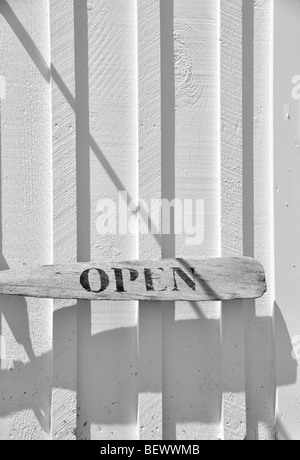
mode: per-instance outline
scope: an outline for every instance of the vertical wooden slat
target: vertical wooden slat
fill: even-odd
[[[275,263],[275,301],[276,375],[278,391],[277,412],[277,430],[279,440],[300,440],[300,352],[299,281],[300,253],[299,249],[300,219],[299,201],[300,185],[299,175],[300,167],[299,145],[300,131],[299,126],[300,100],[299,81],[300,69],[299,65],[300,35],[299,23],[300,19],[300,3],[294,0],[275,0],[274,20],[274,177]]]
[[[268,292],[263,298],[255,302],[246,302],[246,384],[247,406],[247,440],[270,440],[274,438],[275,407],[274,336],[273,338],[273,284],[272,273],[273,253],[272,230],[273,221],[272,216],[272,183],[271,178],[272,164],[270,160],[272,129],[271,123],[272,117],[271,109],[272,97],[270,89],[272,85],[272,50],[271,46],[272,16],[272,1],[261,0],[248,2],[244,0],[243,11],[244,72],[243,111],[244,140],[243,144],[244,160],[244,247],[245,255],[252,255],[263,263],[267,275]]]
[[[223,309],[223,383],[224,387],[223,408],[224,438],[230,439],[272,439],[274,432],[275,383],[274,378],[274,353],[272,329],[272,279],[271,275],[272,253],[271,231],[270,172],[270,85],[271,33],[271,2],[238,1],[240,2],[222,1],[221,19],[222,33],[221,39],[222,131],[222,247],[223,255],[236,254],[256,257],[264,263],[268,280],[269,290],[262,300],[255,302],[245,302],[245,313],[237,302]],[[246,338],[246,348],[244,348],[244,333]]]
[[[16,268],[26,265],[52,263],[52,238],[51,129],[49,8],[48,0],[29,0],[25,2],[4,1],[0,1],[0,74],[6,79],[6,101],[2,101],[1,138],[1,173],[2,195],[1,226],[2,245],[1,268]],[[52,302],[47,300],[1,297],[0,312],[2,318],[1,333],[6,341],[6,359],[1,361],[0,380],[0,439],[50,439],[51,391]]]
[[[243,79],[242,4],[242,0],[221,0],[221,37],[220,42],[221,76],[221,174],[222,256],[243,256],[243,131],[242,127],[243,117]],[[245,337],[243,301],[231,301],[223,305],[222,320],[222,338],[223,360],[222,368],[223,376],[223,435],[225,440],[243,440],[246,436],[246,406],[245,383]]]
[[[219,121],[218,116],[218,34],[219,12],[218,1],[190,0],[175,0],[164,5],[164,15],[171,14],[174,5],[174,27],[169,23],[166,31],[162,33],[162,42],[174,56],[169,57],[171,71],[164,67],[164,75],[171,78],[163,80],[162,92],[169,95],[165,101],[169,110],[168,114],[163,106],[163,147],[162,156],[168,155],[169,165],[163,164],[163,181],[169,181],[168,198],[172,198],[172,182],[174,187],[173,196],[180,200],[193,199],[193,210],[186,214],[192,216],[199,229],[199,241],[187,241],[188,234],[176,235],[175,246],[176,256],[183,257],[200,256],[216,256],[220,254],[220,226],[219,222],[220,202],[220,160],[218,140]],[[164,308],[163,341],[163,378],[165,439],[218,439],[221,435],[220,427],[221,415],[221,354],[220,309],[219,303],[204,304],[183,302]],[[204,225],[204,241],[202,242],[202,225]],[[204,199],[205,212],[203,216],[202,205]],[[175,82],[171,72],[175,71]],[[196,211],[196,199],[199,207]],[[174,40],[172,46],[171,36]]]
[[[75,82],[76,112],[76,134],[77,198],[77,257],[79,261],[91,261],[91,253],[90,237],[91,227],[90,194],[90,161],[89,104],[89,53],[87,0],[74,1],[74,33],[75,55]],[[84,301],[78,301],[77,330],[77,421],[76,436],[78,440],[91,439],[91,425],[88,417],[92,417],[87,407],[87,415],[85,415],[85,404],[82,402],[92,394],[86,394],[87,386],[85,381],[86,377],[84,365],[86,365],[90,353],[91,321],[91,309],[90,302]]]
[[[160,0],[143,1],[137,0],[138,86],[138,133],[139,169],[139,200],[144,200],[145,204],[141,201],[140,209],[141,229],[148,218],[147,209],[151,207],[151,200],[161,200],[161,106],[160,37]],[[138,423],[139,439],[162,439],[163,433],[162,416],[162,303],[140,302],[139,307],[138,330],[138,378],[139,386]],[[145,259],[161,259],[161,237],[157,234],[139,234],[139,257]],[[158,221],[154,218],[157,230],[161,229]],[[152,216],[153,225],[151,231],[155,230]]]
[[[75,119],[75,82],[74,49],[74,21],[73,0],[67,0],[64,4],[56,0],[50,0],[51,38],[52,100],[52,149],[53,179],[53,257],[54,263],[69,263],[77,261],[76,186],[76,142]],[[77,377],[77,314],[76,301],[54,301],[53,330],[53,381],[52,404],[52,438],[56,440],[71,440],[75,438],[77,415],[76,383]]]
[[[127,258],[137,258],[137,235],[125,234],[101,234],[98,229],[101,216],[101,199],[113,200],[118,215],[119,203],[119,191],[128,191],[128,199],[137,199],[137,172],[136,83],[137,79],[136,56],[136,0],[124,1],[99,0],[88,5],[83,1],[76,3],[83,9],[77,20],[81,27],[81,41],[77,45],[77,51],[81,56],[82,62],[78,71],[78,92],[88,95],[82,101],[84,106],[80,108],[82,122],[85,126],[81,137],[82,155],[78,173],[78,186],[84,191],[86,203],[82,202],[80,207],[87,219],[86,225],[90,227],[90,255],[92,260]],[[135,302],[122,303],[92,302],[91,306],[80,306],[78,320],[78,417],[77,434],[79,439],[136,439],[137,409],[137,355],[136,351],[137,329],[137,306]],[[89,250],[87,236],[80,233],[78,238],[84,238],[86,256]],[[81,23],[87,14],[88,24]],[[88,56],[81,53],[88,48]],[[86,156],[86,146],[91,149]]]

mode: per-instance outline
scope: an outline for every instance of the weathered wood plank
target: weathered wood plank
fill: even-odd
[[[125,262],[115,261],[103,263],[82,263],[50,266],[4,271],[0,273],[0,294],[23,295],[34,297],[68,299],[107,300],[119,301],[130,300],[160,300],[171,301],[178,300],[205,301],[256,298],[261,297],[266,290],[264,270],[260,263],[250,258],[217,258],[213,259],[190,260],[178,259],[163,259],[159,261],[139,261]]]
[[[148,214],[141,204],[145,202],[147,207],[152,200],[161,200],[161,78],[160,25],[160,0],[137,0],[137,30],[138,74],[138,135],[139,185],[140,219],[142,219],[140,230]],[[140,302],[138,317],[138,372],[139,390],[138,413],[138,437],[142,440],[160,440],[163,436],[162,381],[162,303],[152,304],[150,309],[148,302]],[[161,259],[161,236],[157,234],[145,234],[139,233],[139,257],[143,259]],[[156,223],[160,231],[160,217]]]
[[[18,268],[32,264],[52,264],[52,238],[51,129],[50,67],[49,6],[48,0],[8,1],[0,1],[0,75],[4,77],[6,82],[6,100],[1,103],[1,137],[0,144],[1,166],[1,251],[1,269]],[[1,361],[0,382],[0,439],[35,440],[43,440],[51,438],[51,356],[52,334],[52,302],[44,300],[2,297],[0,302],[1,328],[0,332],[6,343],[6,356]]]
[[[74,25],[74,19],[73,0],[68,0],[62,3],[58,0],[50,0],[51,57],[52,77],[52,115],[53,215],[53,263],[67,263],[76,262],[77,254],[76,155],[75,107],[70,104],[65,94],[69,94],[75,101]],[[76,440],[75,432],[77,420],[77,401],[76,394],[77,372],[77,304],[75,300],[69,301],[54,301],[53,326],[53,379],[52,402],[52,439],[57,440]],[[69,305],[75,308],[65,310]]]

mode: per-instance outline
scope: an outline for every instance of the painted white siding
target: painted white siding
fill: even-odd
[[[296,359],[300,328],[297,311],[299,211],[297,205],[299,177],[298,102],[292,96],[292,78],[300,74],[297,45],[300,16],[298,0],[20,0],[0,0],[0,213],[1,269],[49,263],[111,259],[253,255],[264,264],[269,290],[258,302],[190,303],[129,303],[69,302],[0,297],[1,366],[0,371],[0,439],[225,439],[299,439],[299,373]],[[127,191],[129,200],[136,200],[130,215],[138,215],[138,199],[204,199],[204,241],[196,247],[187,244],[186,235],[99,235],[98,228],[101,199],[112,199],[118,204],[121,191]],[[273,85],[274,89],[274,131],[273,126]]]

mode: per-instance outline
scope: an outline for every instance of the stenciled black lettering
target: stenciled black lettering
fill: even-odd
[[[149,269],[144,269],[145,282],[146,286],[146,290],[149,291],[154,291],[153,280],[152,275],[152,271]]]
[[[130,271],[130,281],[134,282],[138,278],[139,274],[137,270],[133,269],[129,269]]]
[[[126,292],[124,288],[124,284],[123,275],[122,269],[114,268],[111,269],[114,270],[116,283],[116,292]]]
[[[98,293],[102,292],[108,288],[109,284],[109,278],[105,271],[95,268],[91,268],[93,269],[88,269],[83,272],[80,277],[80,283],[85,290],[89,292]],[[92,270],[94,270],[99,274],[100,284],[100,288],[99,290],[95,290],[91,289],[89,278],[89,275]]]
[[[153,280],[153,273],[151,269],[145,268],[144,271],[144,275],[145,279],[146,289],[148,292],[155,291]],[[167,288],[166,286],[164,289],[160,289],[159,292],[165,291]],[[162,268],[158,268],[163,274],[164,270],[163,268]]]
[[[195,281],[188,276],[180,267],[172,267],[173,273],[174,287],[173,291],[179,291],[176,279],[176,274],[186,283],[188,287],[195,291],[196,289],[196,285]],[[192,268],[191,267],[191,271],[193,275],[195,270]]]
[[[117,268],[112,268],[114,271],[116,283],[116,292],[122,293],[123,292],[127,292],[125,289],[124,284],[123,269]],[[138,271],[134,269],[127,269],[125,270],[129,270],[130,276],[130,281],[134,282],[138,277],[139,275]]]

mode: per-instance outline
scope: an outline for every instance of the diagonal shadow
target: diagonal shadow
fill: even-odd
[[[195,277],[198,283],[200,283],[201,286],[209,298],[210,297],[211,299],[215,299],[219,300],[219,296],[218,295],[211,287],[203,277],[198,273],[197,273]],[[178,259],[178,261],[189,273],[191,269],[191,268],[187,261],[181,258]]]
[[[11,7],[6,0],[1,0],[0,5],[0,13],[5,19],[12,29],[22,44],[37,67],[44,79],[49,83],[51,78],[50,71],[49,67],[44,59],[36,45],[24,27],[15,14]]]
[[[51,76],[66,100],[74,111],[76,112],[77,103],[67,86],[55,68],[52,64],[50,69],[34,42],[6,0],[1,0],[0,5],[0,13],[5,19],[20,41],[45,80],[50,83]],[[89,132],[89,143],[90,147],[118,190],[123,191],[127,189],[116,173],[93,137]],[[155,224],[151,223],[155,239],[160,243],[160,235],[159,237]],[[146,221],[145,213],[141,212],[141,217],[148,225],[148,216]],[[128,197],[129,201],[134,200],[128,192]]]

